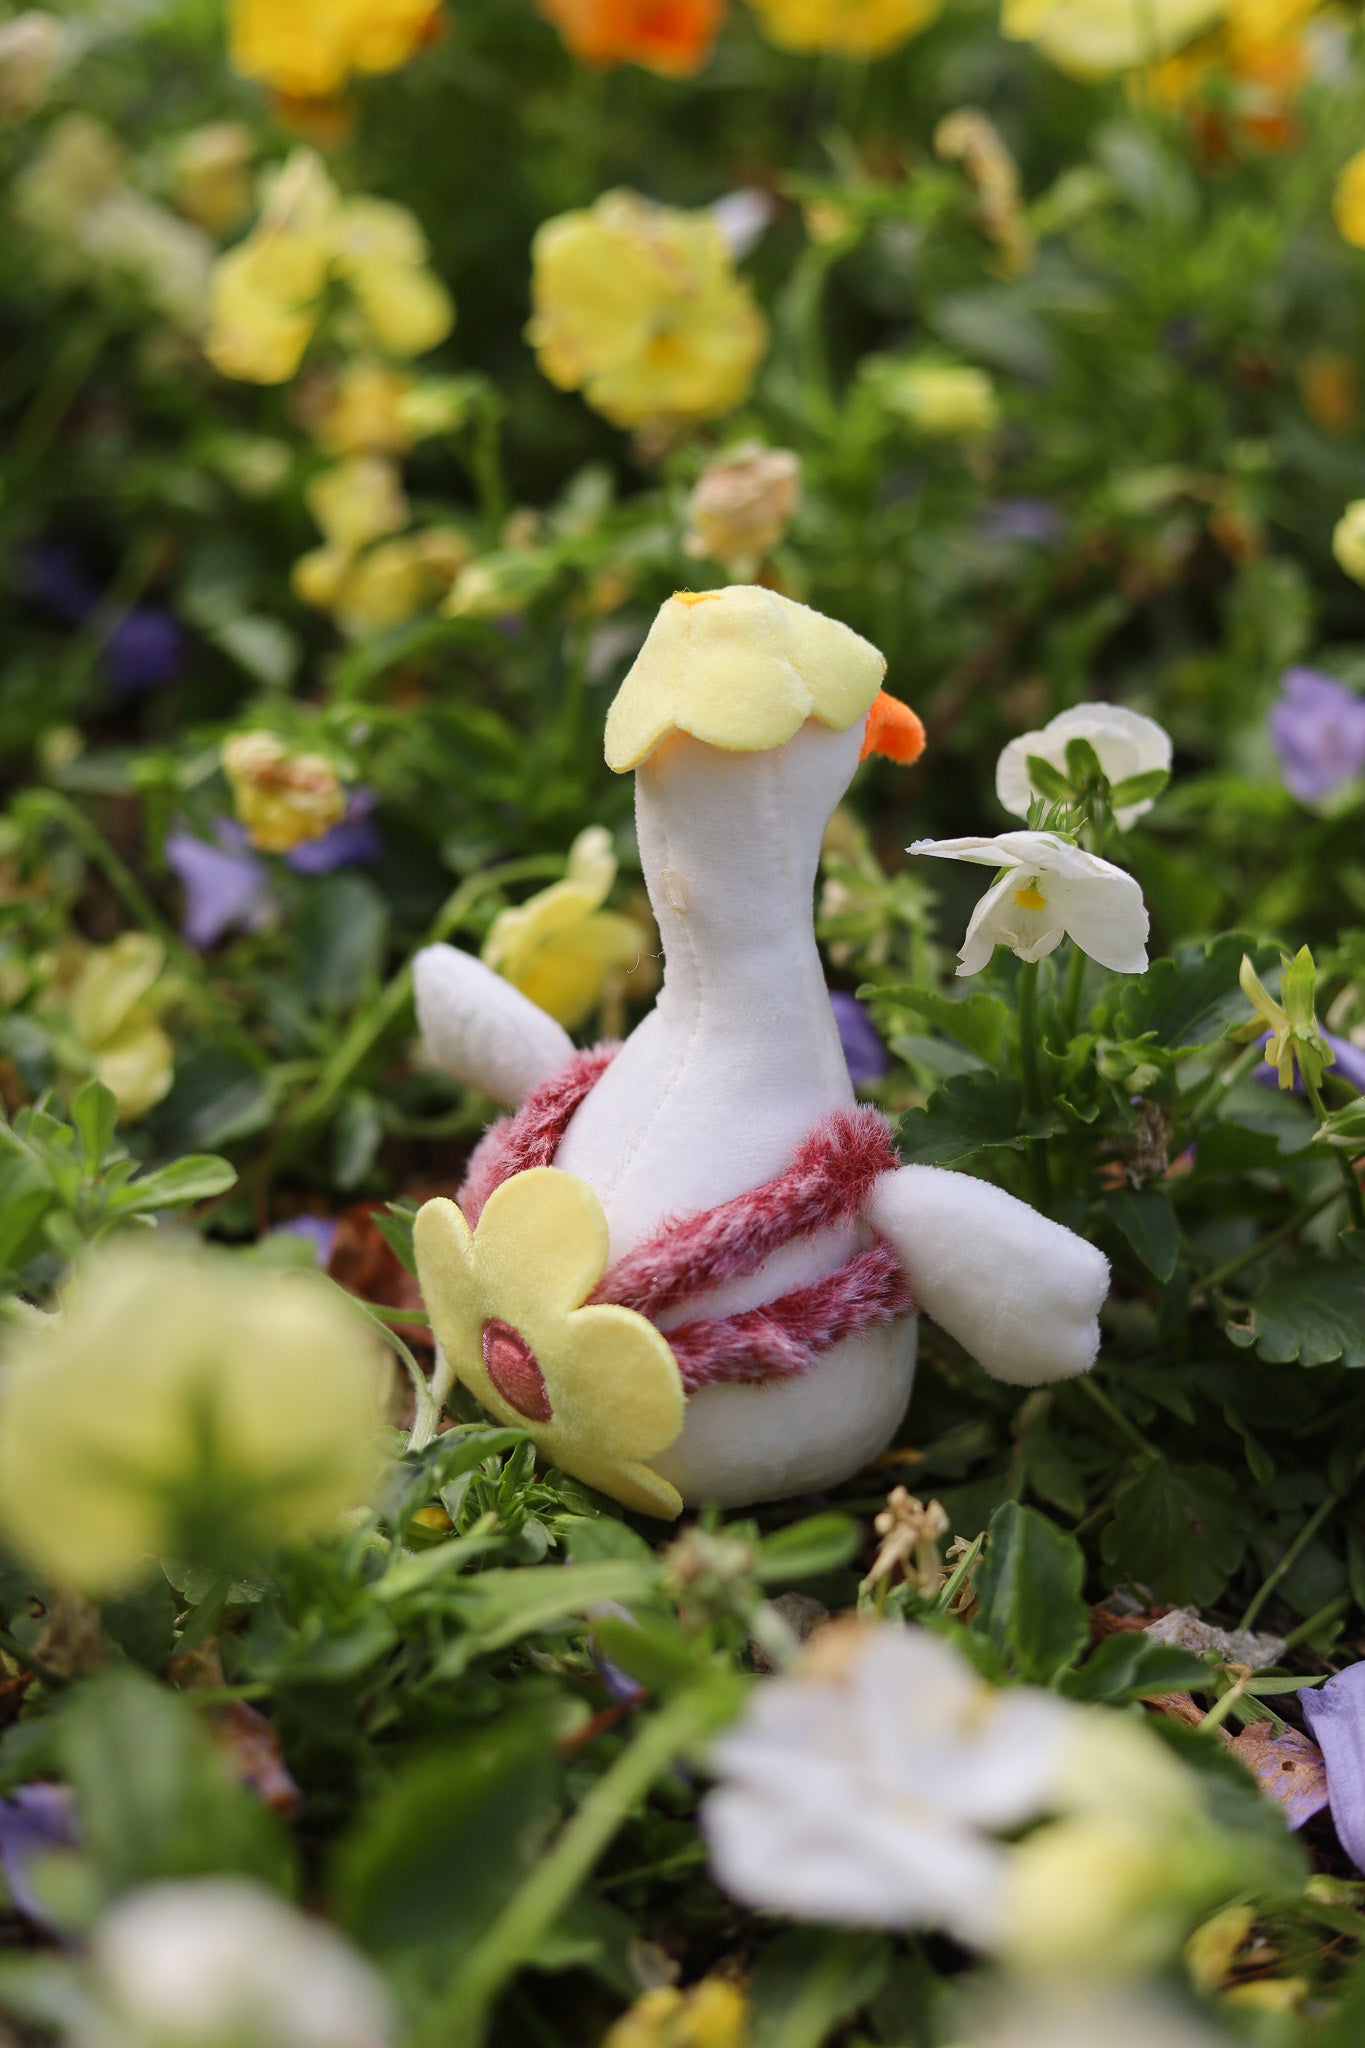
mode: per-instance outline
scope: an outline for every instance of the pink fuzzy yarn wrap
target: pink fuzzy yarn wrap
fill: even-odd
[[[606,1272],[591,1300],[628,1307],[653,1319],[716,1285],[754,1274],[782,1246],[857,1217],[875,1181],[898,1164],[888,1124],[874,1109],[832,1111],[804,1140],[782,1175],[711,1209],[668,1219]],[[849,1257],[834,1273],[750,1310],[687,1321],[666,1332],[688,1394],[705,1384],[770,1381],[800,1374],[833,1345],[879,1322],[910,1314],[916,1303],[892,1246],[880,1239]],[[528,1096],[518,1113],[494,1123],[476,1148],[457,1200],[472,1228],[494,1190],[518,1171],[552,1164],[568,1124],[619,1049],[611,1043],[580,1053]]]

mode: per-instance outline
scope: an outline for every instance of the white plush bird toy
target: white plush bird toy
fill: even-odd
[[[916,716],[881,691],[884,659],[851,629],[758,586],[738,586],[668,600],[607,715],[606,760],[615,772],[635,771],[639,852],[666,959],[658,1003],[623,1044],[580,1053],[555,1021],[475,957],[432,946],[415,963],[418,1015],[431,1057],[455,1077],[516,1108],[480,1141],[457,1201],[429,1200],[415,1223],[418,1273],[444,1363],[501,1423],[526,1427],[547,1459],[639,1512],[672,1518],[687,1504],[744,1505],[826,1487],[853,1473],[889,1442],[909,1402],[919,1310],[931,1316],[999,1379],[1031,1386],[1082,1373],[1093,1363],[1109,1267],[1098,1250],[988,1183],[941,1169],[899,1166],[885,1119],[855,1102],[814,938],[813,897],[822,835],[862,756],[874,750],[911,760],[924,743]]]

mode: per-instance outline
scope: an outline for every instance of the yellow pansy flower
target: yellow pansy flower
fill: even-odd
[[[253,731],[233,735],[222,745],[222,764],[233,794],[236,813],[254,845],[264,852],[283,853],[322,836],[343,818],[347,798],[332,763],[317,753],[293,753],[269,732]]]
[[[873,57],[886,53],[922,30],[939,12],[943,0],[749,0],[759,16],[765,36],[781,47],[800,52],[828,51],[855,57]]]
[[[260,1546],[323,1531],[362,1497],[376,1467],[383,1368],[367,1327],[318,1281],[241,1266],[227,1255],[123,1242],[90,1255],[68,1291],[60,1314],[14,1343],[0,1387],[0,1516],[14,1544],[45,1573],[96,1596],[132,1583],[153,1569],[152,1553],[215,1550],[214,1565],[247,1563]]]
[[[665,1985],[648,1990],[618,2019],[604,2038],[600,2048],[751,2048],[748,2001],[737,1986],[710,1976],[687,1990]]]
[[[1350,158],[1338,175],[1333,198],[1333,213],[1338,230],[1346,241],[1356,247],[1365,247],[1365,149]]]
[[[588,402],[614,424],[624,427],[707,419],[729,412],[747,396],[767,339],[766,324],[734,266],[713,213],[669,208],[620,189],[603,195],[591,209],[561,215],[541,225],[533,242],[532,319],[526,331],[544,374],[563,389],[582,389]]]
[[[244,75],[262,79],[286,96],[318,98],[338,93],[352,73],[380,73],[397,69],[428,39],[439,13],[442,0],[233,0],[230,24],[230,57],[234,68]]]
[[[414,437],[405,413],[405,404],[416,386],[412,374],[373,361],[359,360],[346,364],[339,372],[317,429],[317,439],[328,452],[339,456],[363,453],[401,453],[410,447]]]
[[[1146,4],[1134,5],[1132,0],[1003,0],[1001,26],[1006,37],[1035,42],[1049,59],[1061,69],[1080,77],[1100,77],[1137,69],[1162,60],[1208,28],[1225,13],[1226,0],[1146,0]]]
[[[579,834],[569,852],[566,878],[537,893],[520,905],[500,912],[489,929],[481,954],[484,962],[571,1030],[583,1022],[599,1003],[611,972],[630,967],[639,957],[644,937],[632,919],[602,909],[616,879],[617,863],[606,829],[592,825]]]
[[[365,454],[350,457],[315,477],[304,493],[310,510],[329,545],[348,557],[370,543],[402,530],[408,520],[408,508],[397,466],[381,456]]]
[[[65,1002],[72,1030],[88,1056],[91,1071],[114,1095],[120,1117],[127,1123],[140,1118],[167,1094],[173,1082],[174,1045],[156,1018],[152,992],[165,967],[165,951],[159,941],[144,932],[128,932],[109,945],[89,951],[69,987]]]
[[[445,337],[454,322],[454,306],[442,283],[424,267],[428,247],[414,216],[395,204],[363,196],[343,200],[314,150],[296,150],[269,184],[263,213],[245,239],[219,259],[214,269],[211,324],[204,350],[223,375],[264,384],[283,382],[293,376],[322,316],[325,288],[333,277],[347,286],[365,331],[379,348],[403,357],[425,352]]]
[[[635,1511],[670,1519],[682,1510],[681,1496],[644,1461],[665,1451],[682,1429],[685,1401],[680,1375],[666,1338],[644,1317],[619,1305],[585,1304],[605,1271],[609,1250],[608,1226],[599,1200],[585,1183],[555,1167],[537,1167],[514,1175],[491,1195],[472,1234],[456,1203],[443,1197],[428,1201],[417,1215],[414,1236],[419,1282],[438,1339],[450,1368],[500,1423],[528,1429],[543,1457]]]

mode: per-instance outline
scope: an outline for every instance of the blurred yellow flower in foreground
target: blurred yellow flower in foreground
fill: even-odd
[[[454,307],[443,285],[426,267],[426,241],[417,220],[400,205],[368,197],[342,198],[315,152],[300,147],[270,180],[261,217],[244,240],[218,260],[213,273],[212,320],[204,352],[224,376],[266,384],[285,382],[294,375],[323,314],[325,289],[331,281],[345,284],[362,325],[375,345],[400,358],[421,354],[443,340],[454,322]]]
[[[499,912],[488,932],[482,952],[483,961],[571,1030],[583,1022],[599,1002],[612,972],[633,966],[641,951],[645,936],[634,920],[602,909],[616,880],[617,862],[607,830],[593,825],[578,835],[569,852],[566,878],[535,894],[521,905]]]
[[[346,809],[346,796],[334,768],[324,756],[314,753],[295,754],[269,732],[253,731],[232,735],[222,746],[222,764],[232,791],[237,815],[254,845],[264,852],[283,853],[323,835],[340,820]]]
[[[157,1019],[153,990],[165,967],[164,949],[156,939],[142,932],[128,932],[109,945],[88,952],[66,994],[66,1009],[73,1032],[88,1055],[92,1073],[114,1094],[120,1117],[127,1123],[141,1117],[167,1094],[173,1082],[174,1046]]]
[[[526,333],[545,375],[562,389],[582,389],[589,404],[622,428],[706,419],[728,413],[746,397],[767,341],[767,327],[744,282],[737,277],[722,232],[710,210],[689,211],[661,206],[623,189],[602,195],[591,209],[563,214],[541,225],[533,241],[532,318]]]
[[[272,1275],[222,1255],[125,1242],[94,1253],[80,1270],[57,1318],[13,1343],[0,1388],[0,1520],[18,1549],[46,1574],[96,1595],[137,1581],[156,1552],[222,1567],[245,1566],[262,1546],[324,1531],[363,1495],[375,1470],[382,1376],[374,1344],[363,1324],[313,1278]]]
[[[1003,0],[1001,26],[1005,36],[1036,43],[1048,58],[1060,68],[1079,77],[1101,77],[1157,63],[1207,29],[1224,14],[1228,0],[1147,0],[1136,6],[1132,0]]]
[[[440,11],[441,0],[232,0],[229,53],[234,68],[246,76],[260,78],[287,96],[318,99],[339,92],[351,73],[380,73],[394,70],[406,62],[431,35]]]
[[[801,52],[828,51],[855,57],[874,57],[887,52],[923,29],[938,14],[943,0],[751,0],[766,36],[781,47]]]
[[[256,144],[251,129],[239,121],[219,121],[202,125],[181,136],[172,148],[168,166],[171,197],[181,213],[214,235],[222,235],[237,226],[251,205],[251,167]]]
[[[747,2001],[737,1986],[710,1976],[687,1990],[663,1986],[645,1992],[615,2023],[604,2038],[600,2048],[750,2048],[751,2037]]]

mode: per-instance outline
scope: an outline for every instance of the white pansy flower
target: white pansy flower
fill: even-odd
[[[1131,875],[1051,832],[1016,831],[990,837],[979,836],[913,842],[908,852],[1007,869],[975,906],[959,956],[958,975],[974,974],[986,966],[996,945],[1008,945],[1024,962],[1035,962],[1053,951],[1064,936],[1097,962],[1117,973],[1144,972],[1149,920],[1140,887]]]
[[[121,1899],[99,1922],[91,1942],[97,2007],[68,2043],[68,2048],[217,2048],[229,2040],[238,2048],[386,2048],[396,2035],[396,2021],[386,1989],[369,1964],[331,1927],[303,1915],[274,1894],[241,1878],[207,1878],[148,1886]]]
[[[1078,739],[1089,742],[1111,787],[1152,770],[1170,771],[1173,749],[1169,735],[1155,720],[1121,706],[1088,702],[1061,712],[1042,729],[1028,732],[1009,742],[999,757],[996,776],[996,796],[1005,810],[1026,819],[1032,798],[1042,793],[1032,787],[1027,766],[1030,755],[1043,758],[1065,776],[1067,742]],[[1117,807],[1114,822],[1125,831],[1153,805],[1154,797]]]
[[[758,1684],[738,1725],[714,1745],[713,1764],[720,1782],[704,1802],[703,1821],[716,1882],[745,1904],[802,1918],[866,1926],[940,1928],[981,1949],[1000,1938],[1009,1852],[996,1837],[1039,1815],[1051,1802],[1077,1709],[1053,1695],[1030,1687],[999,1691],[985,1684],[956,1649],[924,1628],[846,1623],[819,1632],[794,1672]]]

